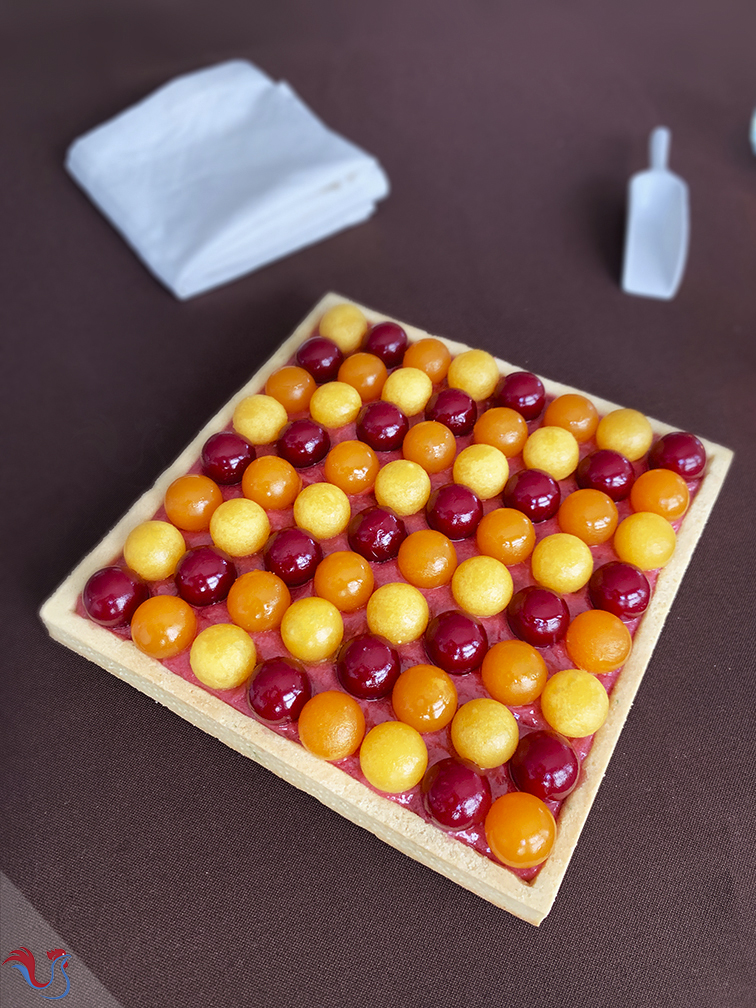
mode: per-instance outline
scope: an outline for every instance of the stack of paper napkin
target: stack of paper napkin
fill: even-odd
[[[77,139],[68,150],[66,168],[149,268],[178,298],[188,298],[224,283],[368,218],[389,189],[387,177],[375,159],[325,126],[284,82],[275,82],[247,61],[231,61],[177,78],[121,114]]]

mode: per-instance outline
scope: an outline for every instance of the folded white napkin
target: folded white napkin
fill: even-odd
[[[247,61],[231,61],[174,79],[134,106],[76,140],[67,151],[66,168],[154,274],[179,298],[185,299],[222,284],[368,218],[389,189],[387,178],[377,160],[326,127],[284,82],[275,82]]]

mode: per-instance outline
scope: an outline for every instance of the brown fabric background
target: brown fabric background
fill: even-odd
[[[382,3],[215,0],[16,0],[2,9],[0,197],[4,203],[0,311],[4,414],[2,584],[6,831],[2,865],[12,880],[125,1006],[465,1006],[750,1006],[754,1005],[754,561],[756,318],[756,160],[747,143],[748,120],[756,99],[756,8],[751,0],[532,0],[386,0]],[[47,638],[35,611],[64,576],[328,288],[735,448],[736,463],[692,563],[551,916],[536,931],[406,858]],[[290,83],[329,124],[380,158],[394,191],[371,222],[192,302],[179,304],[154,281],[61,169],[69,141],[179,73],[231,57],[246,57]],[[687,274],[678,298],[670,304],[626,297],[618,288],[626,181],[645,162],[647,133],[660,122],[673,130],[672,165],[692,187],[692,246]]]

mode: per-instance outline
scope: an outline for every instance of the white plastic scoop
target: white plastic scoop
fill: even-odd
[[[631,178],[629,186],[622,287],[626,293],[662,299],[671,299],[676,293],[680,284],[686,263],[689,241],[689,212],[688,187],[684,181],[667,169],[671,137],[670,131],[664,127],[656,127],[650,137],[650,169],[636,174]]]

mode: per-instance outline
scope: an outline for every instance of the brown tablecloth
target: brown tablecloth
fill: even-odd
[[[68,4],[19,2],[3,8],[2,272],[4,491],[3,659],[6,829],[2,864],[12,881],[124,1006],[452,1006],[649,1005],[745,1008],[754,1004],[754,572],[756,285],[756,160],[748,145],[748,121],[756,99],[756,8],[751,0],[512,2],[482,0],[369,4],[172,0],[69,0]],[[408,859],[49,639],[35,615],[43,599],[328,288],[691,431],[736,449],[736,462],[685,579],[555,906],[536,931]],[[394,192],[370,222],[197,300],[179,304],[157,284],[61,169],[68,142],[178,73],[232,57],[249,58],[275,77],[286,78],[329,124],[380,158]],[[626,181],[645,164],[647,135],[660,122],[673,131],[672,165],[692,188],[692,246],[684,285],[672,304],[629,298],[618,287]],[[3,959],[24,936],[3,936]]]

